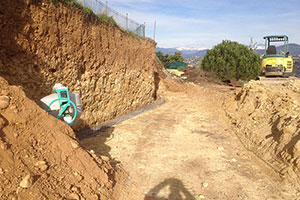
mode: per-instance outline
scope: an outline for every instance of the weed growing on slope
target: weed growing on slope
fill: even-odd
[[[100,14],[96,16],[103,21],[108,24],[114,25],[114,26],[118,27],[117,23],[116,22],[113,18],[114,17],[109,16],[104,13]]]
[[[74,6],[82,10],[82,11],[86,17],[92,17],[95,19],[100,20],[105,23],[116,27],[130,35],[131,35],[134,37],[148,40],[155,43],[156,45],[156,42],[150,38],[141,37],[132,31],[128,30],[125,30],[119,26],[118,25],[112,16],[108,16],[106,13],[96,14],[89,8],[85,7],[79,2],[75,0],[51,0],[52,3],[55,4],[59,2]]]
[[[98,15],[93,12],[90,8],[86,7],[84,7],[81,3],[76,1],[77,0],[52,0],[50,1],[54,4],[58,2],[61,2],[70,5],[74,6],[82,10],[85,16],[89,17],[90,16],[95,17],[93,18],[98,19],[108,24],[118,27],[118,26],[114,19],[113,18],[108,16],[104,13]]]

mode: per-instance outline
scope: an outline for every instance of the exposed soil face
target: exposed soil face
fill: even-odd
[[[126,174],[118,167],[113,168],[108,161],[108,157],[98,157],[92,152],[87,152],[82,148],[74,137],[75,135],[72,129],[67,125],[61,121],[50,116],[31,100],[28,99],[20,88],[16,86],[10,86],[4,79],[0,77],[0,180],[0,199],[18,199],[22,200],[49,199],[90,199],[94,200],[103,199],[136,199],[135,196],[138,192]]]
[[[49,0],[37,1],[32,0],[24,1],[13,0],[9,1],[0,1],[0,74],[11,84],[22,86],[27,96],[38,104],[40,98],[52,93],[51,89],[56,82],[67,86],[71,92],[80,93],[83,106],[82,122],[81,126],[94,125],[131,111],[155,101],[159,81],[158,73],[160,66],[155,59],[155,43],[148,40],[138,38],[126,33],[115,27],[106,24],[99,20],[87,16],[79,9],[63,3],[53,3]]]
[[[94,150],[96,154],[109,156],[114,162],[121,161],[125,168],[141,188],[143,192],[137,199],[156,200],[167,199],[171,200],[196,199],[266,200],[285,199],[297,199],[295,190],[267,165],[243,147],[236,136],[224,111],[222,102],[231,96],[229,87],[210,84],[205,87],[177,84],[168,80],[161,88],[177,89],[176,93],[165,90],[160,92],[166,99],[166,103],[155,109],[128,120],[119,125],[111,127],[91,138],[84,139],[80,142],[85,148]]]
[[[300,87],[300,80],[291,80],[282,84],[264,84],[263,82],[253,81],[249,83],[226,102],[225,101],[226,112],[235,128],[236,133],[246,147],[253,152],[298,188],[300,188],[300,184],[299,180],[300,174],[300,146],[299,123],[300,99],[299,95]]]
[[[38,106],[40,98],[52,93],[51,89],[55,83],[61,83],[67,86],[71,92],[80,93],[84,111],[80,127],[92,125],[108,120],[150,103],[155,99],[158,88],[160,67],[155,58],[155,44],[150,41],[134,37],[115,27],[103,23],[99,20],[87,16],[79,9],[66,4],[58,3],[53,4],[50,0],[38,1],[32,0],[20,1],[16,0],[8,1],[0,1],[0,141],[0,199],[121,199],[135,199],[139,191],[124,171],[118,166],[112,167],[106,156],[98,157],[92,152],[87,152],[79,145],[71,128],[62,122],[48,115]]]

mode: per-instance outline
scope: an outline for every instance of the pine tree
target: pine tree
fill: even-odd
[[[225,40],[220,44],[216,45],[213,49],[207,51],[206,55],[205,55],[201,64],[201,68],[206,71],[208,71],[215,75],[215,76],[221,80],[227,80],[231,79],[236,80],[246,80],[255,79],[259,75],[261,66],[261,60],[258,54],[257,54],[247,47],[239,43],[227,40]]]

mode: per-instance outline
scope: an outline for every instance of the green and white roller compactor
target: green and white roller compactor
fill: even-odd
[[[60,119],[71,126],[75,126],[78,121],[82,112],[82,105],[80,99],[80,95],[76,93],[69,93],[68,88],[59,83],[58,83],[54,85],[53,90],[54,93],[45,97],[44,96],[41,100],[40,99],[42,108],[46,110],[48,113],[57,118]]]

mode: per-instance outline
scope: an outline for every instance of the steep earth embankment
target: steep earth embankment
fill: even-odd
[[[0,132],[0,199],[129,199],[135,199],[138,191],[126,173],[117,165],[113,167],[109,162],[109,158],[104,156],[97,157],[93,151],[89,152],[85,151],[76,140],[73,130],[67,125],[62,122],[51,117],[37,105],[40,98],[52,93],[51,89],[54,84],[59,82],[69,87],[70,91],[80,93],[84,111],[82,117],[81,126],[90,126],[110,119],[153,101],[156,97],[159,81],[157,63],[154,56],[155,46],[153,42],[132,36],[117,28],[106,24],[97,19],[85,15],[80,9],[67,4],[57,3],[53,4],[50,0],[40,1],[29,0],[23,1],[14,0],[10,1],[0,1]]]
[[[279,173],[298,188],[300,187],[299,176],[300,178],[300,131],[299,126],[300,118],[299,114],[300,108],[300,81],[292,80],[283,84],[273,85],[266,84],[257,81],[253,81],[247,84],[238,92],[232,97],[225,102],[225,108],[228,116],[231,120],[237,135],[245,146],[247,148],[252,151]]]
[[[120,169],[111,167],[106,157],[98,157],[92,152],[86,152],[73,137],[74,133],[70,127],[61,121],[52,118],[24,94],[20,87],[8,85],[7,81],[0,77],[0,187],[0,199],[89,199],[94,200],[101,199],[135,199],[138,190],[134,189],[134,185],[129,180],[127,175]]]
[[[0,74],[11,84],[22,86],[27,96],[38,103],[40,98],[52,93],[51,89],[54,84],[59,82],[69,87],[69,91],[80,93],[84,111],[82,116],[81,126],[90,126],[113,118],[150,103],[155,99],[159,80],[157,69],[158,64],[155,59],[155,43],[151,41],[134,37],[115,27],[104,23],[100,20],[84,14],[82,10],[71,5],[60,3],[53,3],[49,0],[38,1],[28,0],[24,1],[12,0],[12,1],[0,1]]]

